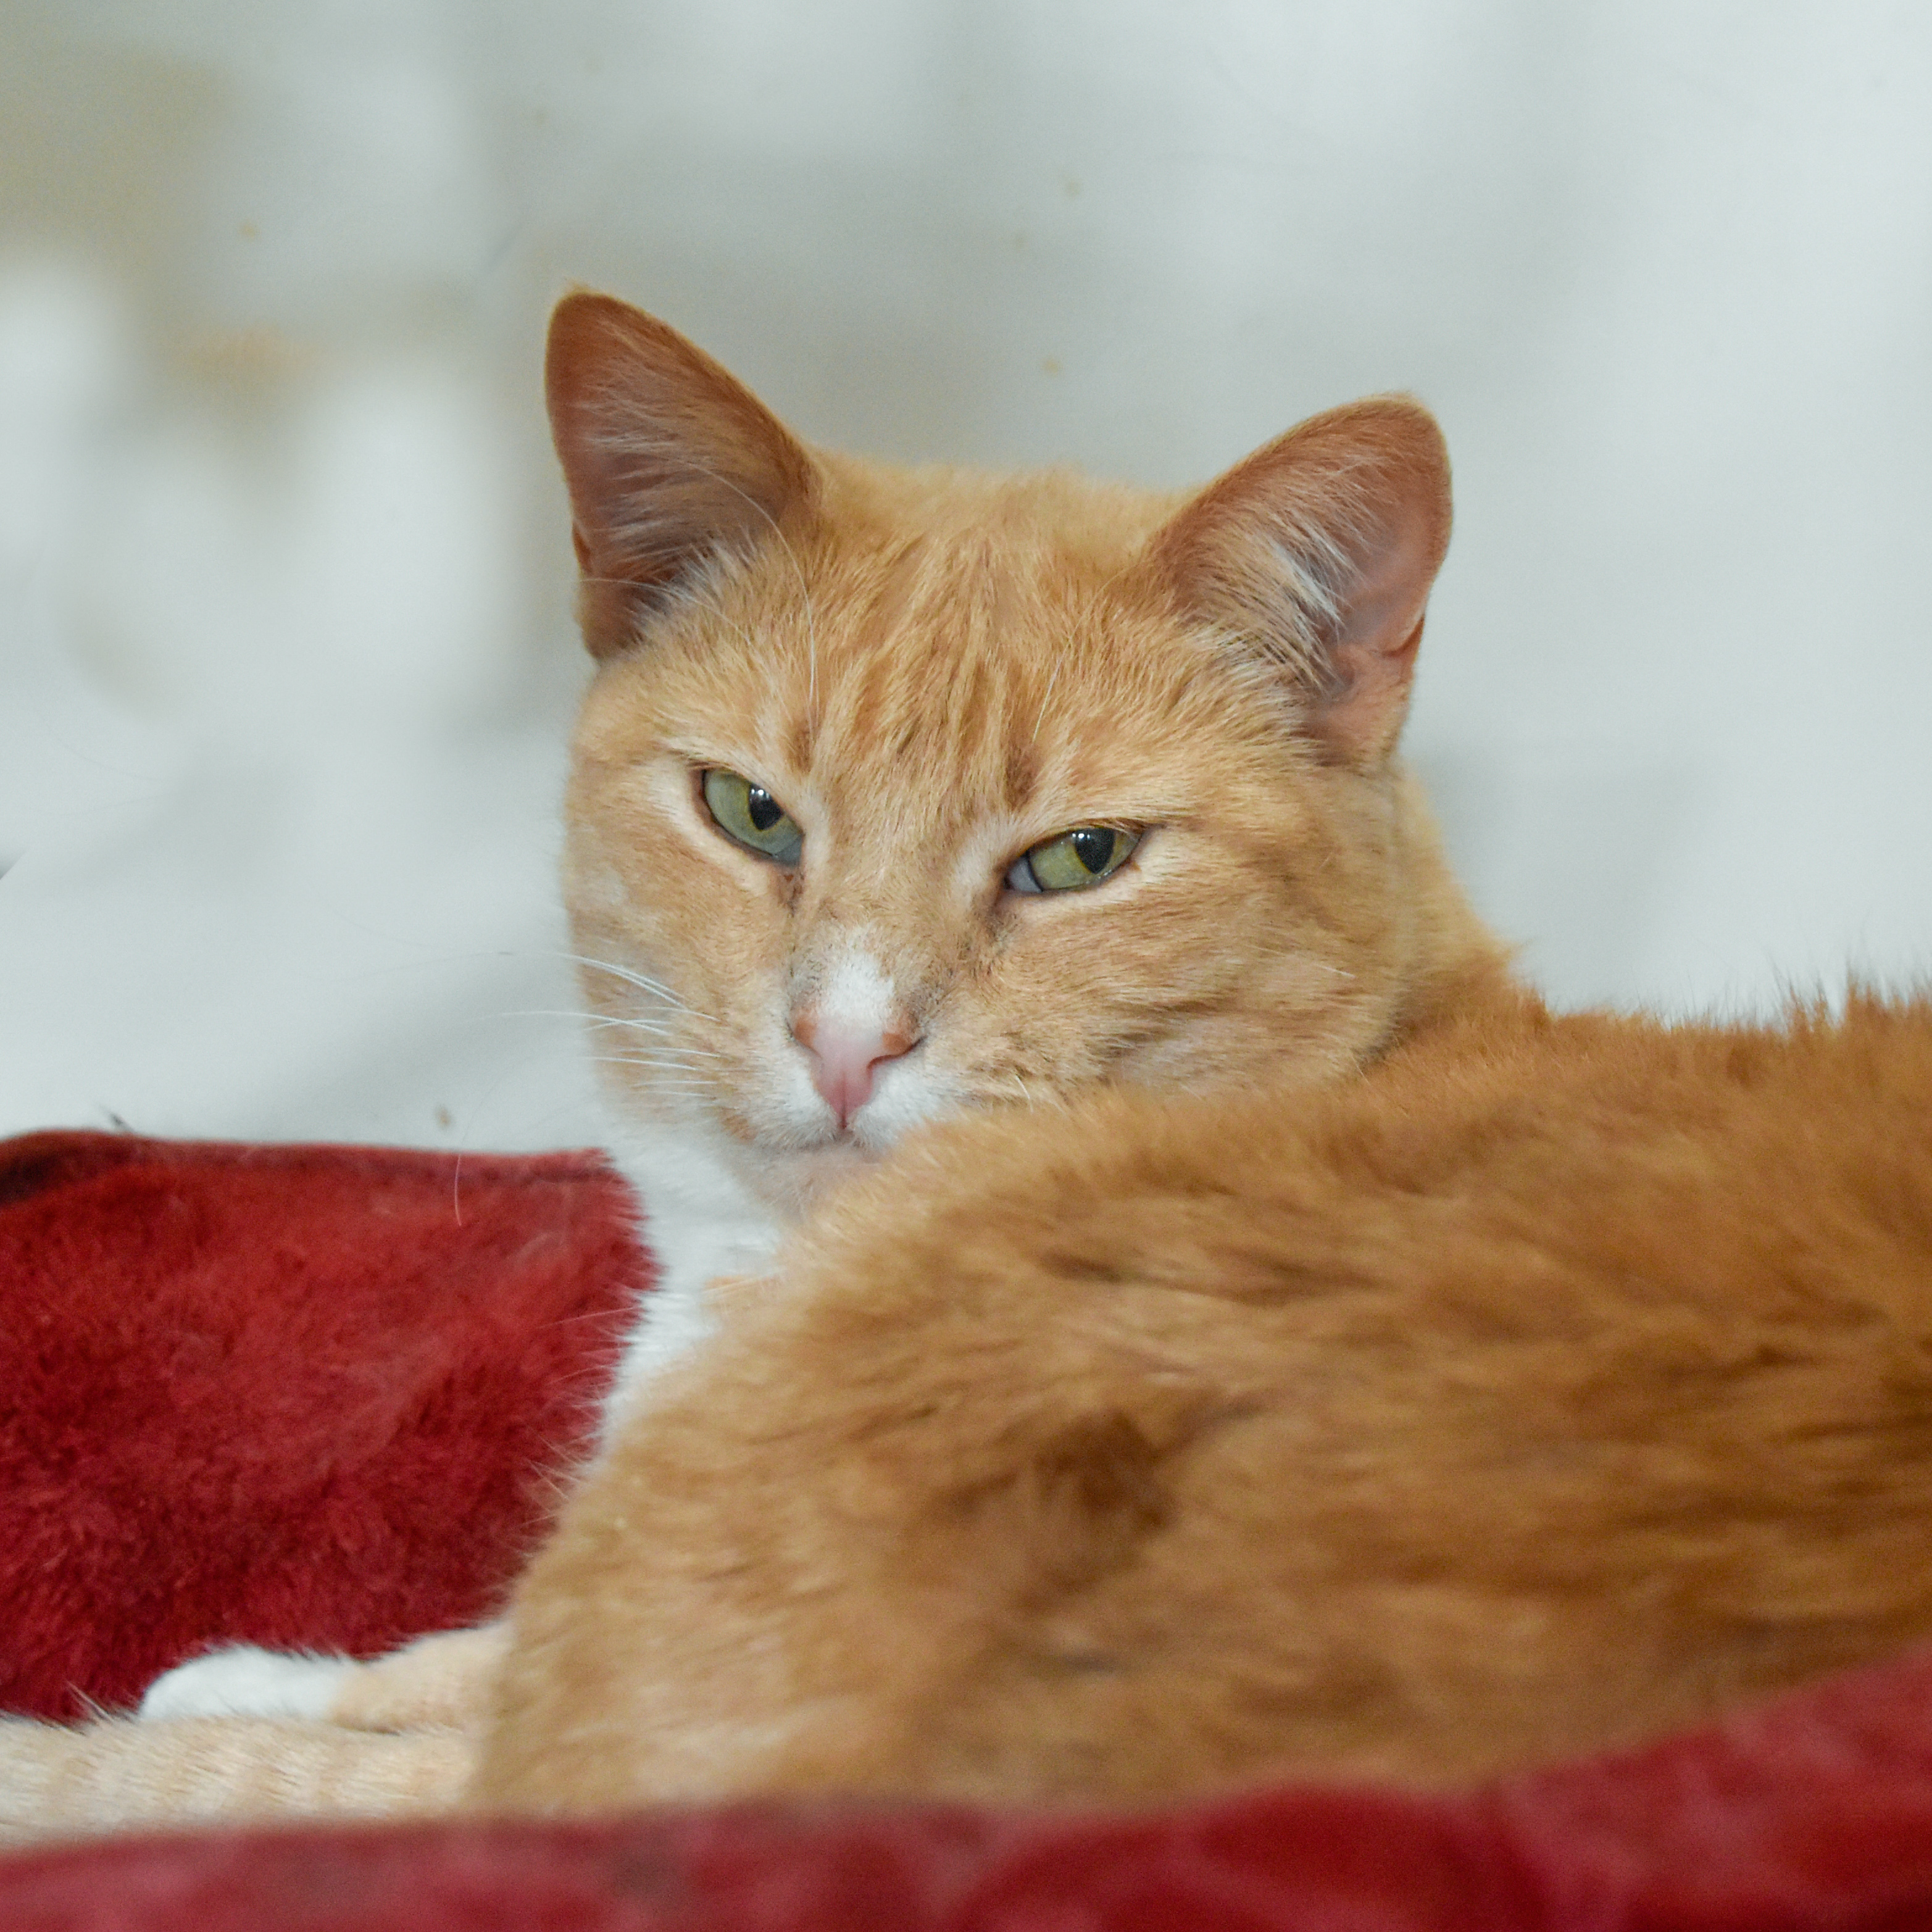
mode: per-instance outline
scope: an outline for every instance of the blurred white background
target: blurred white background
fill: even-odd
[[[564,731],[584,668],[568,625],[568,532],[537,400],[544,315],[569,280],[613,289],[685,328],[809,437],[896,457],[1084,465],[1164,484],[1207,476],[1302,414],[1370,389],[1413,388],[1443,417],[1458,467],[1459,533],[1432,615],[1411,737],[1478,902],[1558,999],[1743,1012],[1858,970],[1896,985],[1932,956],[1932,12],[1893,0],[7,0],[0,10],[0,1130],[122,1120],[147,1132],[529,1147],[594,1135],[574,1037],[550,881]]]

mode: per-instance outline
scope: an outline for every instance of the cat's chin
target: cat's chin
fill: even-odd
[[[881,1156],[881,1150],[866,1147],[848,1135],[807,1150],[770,1153],[761,1156],[760,1191],[776,1198],[773,1203],[794,1218],[802,1218],[830,1192],[844,1181],[873,1167]]]

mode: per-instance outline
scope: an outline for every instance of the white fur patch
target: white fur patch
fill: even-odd
[[[900,1010],[894,985],[872,953],[855,944],[844,951],[831,969],[816,1004],[819,1018],[856,1033],[880,1033],[896,1021]]]
[[[358,1667],[351,1659],[276,1653],[250,1646],[236,1646],[188,1661],[164,1674],[150,1686],[139,1708],[142,1720],[230,1715],[279,1717],[320,1720],[328,1719],[344,1682]]]
[[[965,1102],[952,1082],[936,1069],[928,1055],[882,1065],[875,1075],[872,1097],[852,1120],[851,1131],[858,1144],[871,1154],[884,1154],[910,1130],[958,1111]]]
[[[606,1445],[642,1402],[644,1390],[665,1368],[689,1352],[713,1332],[717,1324],[705,1292],[708,1283],[722,1276],[756,1276],[766,1271],[782,1236],[779,1222],[748,1192],[699,1129],[665,1126],[632,1120],[609,1136],[608,1144],[640,1197],[644,1211],[644,1237],[658,1263],[657,1286],[644,1299],[604,1402],[601,1437]]]
[[[853,1138],[870,1154],[887,1150],[908,1130],[948,1111],[954,1096],[935,1089],[927,1057],[922,1054],[880,1062],[874,1071],[872,1096],[848,1124]],[[905,1023],[906,1012],[896,986],[875,953],[855,938],[836,960],[814,1004],[818,1018],[854,1034],[880,1034]],[[810,1106],[822,1114],[824,1105],[813,1092]]]

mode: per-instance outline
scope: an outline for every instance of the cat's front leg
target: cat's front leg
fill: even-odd
[[[146,1720],[246,1716],[326,1723],[357,1730],[396,1732],[425,1729],[472,1730],[485,1714],[507,1642],[507,1625],[500,1622],[478,1628],[427,1636],[370,1663],[335,1657],[272,1652],[251,1646],[230,1646],[182,1664],[155,1681],[142,1700],[139,1714]]]
[[[393,1817],[440,1813],[452,1808],[471,1769],[476,1748],[471,1733],[440,1728],[388,1735],[284,1718],[201,1717],[154,1724],[114,1718],[73,1728],[0,1718],[0,1843],[137,1827],[308,1817]]]

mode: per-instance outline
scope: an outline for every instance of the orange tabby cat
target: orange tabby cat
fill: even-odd
[[[1441,440],[1417,405],[1382,398],[1316,418],[1190,498],[1156,498],[1072,478],[893,472],[802,448],[737,384],[662,326],[602,297],[575,296],[553,323],[549,385],[598,670],[578,736],[566,888],[611,1078],[614,1147],[643,1191],[664,1266],[608,1406],[605,1448],[520,1589],[510,1626],[428,1640],[374,1666],[226,1652],[163,1679],[144,1725],[0,1729],[0,1818],[28,1826],[272,1809],[597,1808],[642,1798],[827,1788],[982,1796],[1147,1796],[1290,1768],[1436,1780],[1648,1733],[1932,1630],[1932,1016],[1922,1006],[1736,1031],[1545,1015],[1467,910],[1394,752],[1449,509]]]
[[[1364,1080],[1328,1089],[1159,1099],[1123,1089],[1048,1114],[961,1123],[921,1142],[831,1205],[583,1487],[526,1579],[472,1800],[502,1809],[578,1810],[674,1796],[832,1790],[970,1797],[1145,1797],[1286,1772],[1442,1782],[1652,1735],[1932,1633],[1932,1010],[1857,1004],[1843,1024],[1799,1018],[1786,1030],[1662,1028],[1608,1017],[1478,1016],[1399,1048]]]

